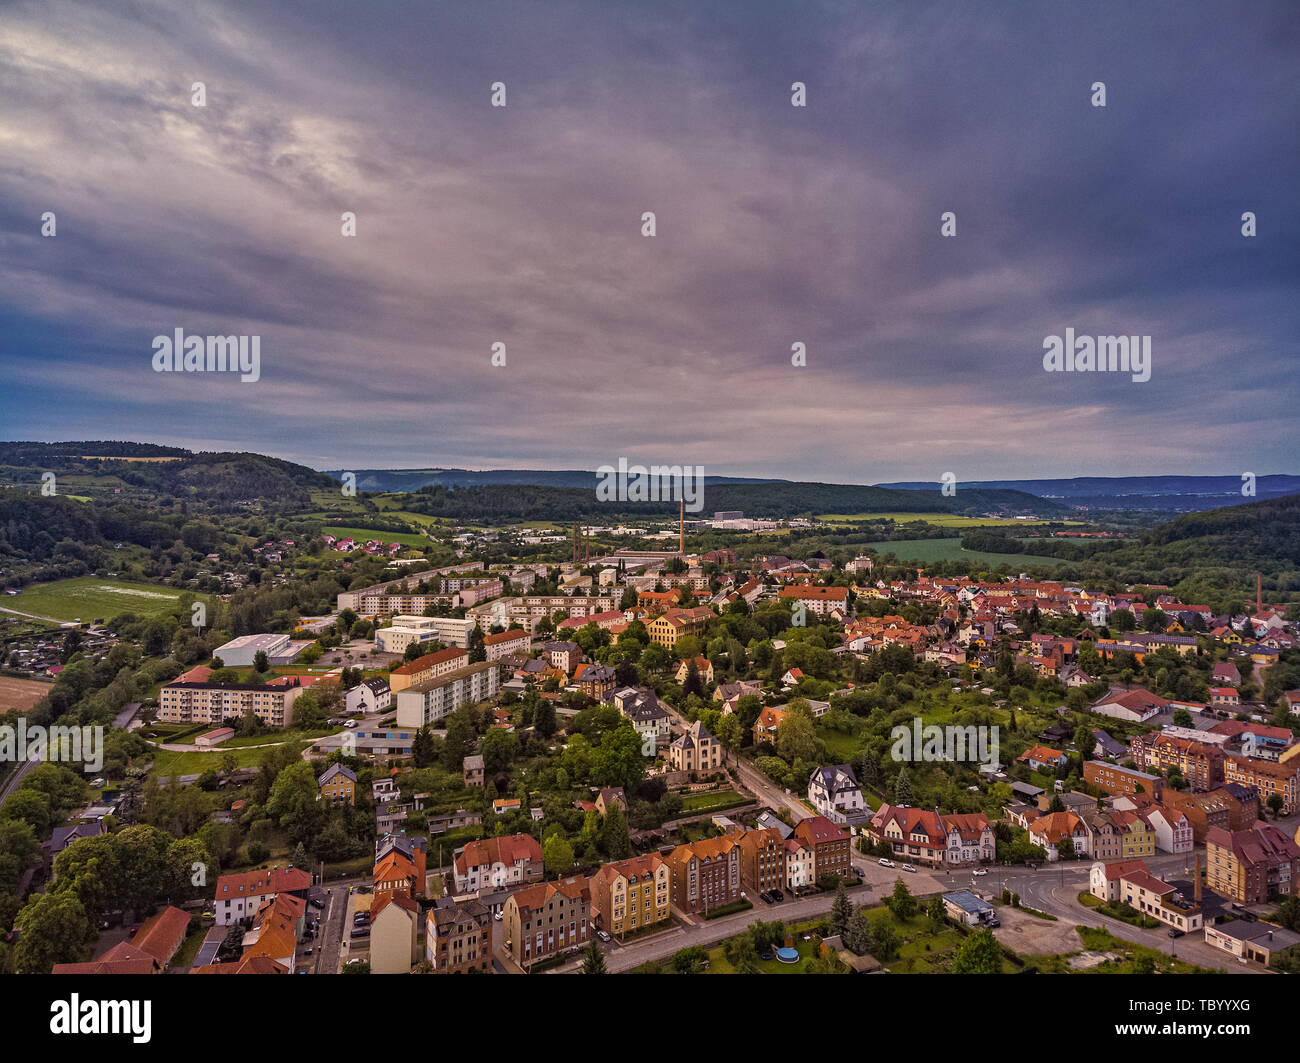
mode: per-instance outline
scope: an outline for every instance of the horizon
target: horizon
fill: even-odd
[[[442,468],[568,468],[616,462],[702,465],[720,475],[835,483],[1068,478],[1118,466],[1197,476],[1207,449],[1240,456],[1241,471],[1290,465],[1300,381],[1283,367],[1300,325],[1292,168],[1300,147],[1290,96],[1300,12],[1282,2],[1258,5],[1224,20],[1212,2],[1007,9],[767,3],[702,10],[680,1],[628,12],[573,2],[514,9],[505,20],[476,5],[377,3],[359,25],[341,0],[275,6],[159,0],[143,7],[26,1],[9,6],[0,51],[0,119],[11,158],[0,170],[0,220],[8,237],[0,291],[7,385],[0,408],[7,435],[108,437],[145,425],[150,439],[192,449],[273,453],[314,468],[410,468],[413,449]],[[181,329],[192,338],[251,337],[259,364],[248,374],[155,371],[154,344]],[[1115,336],[1132,342],[1133,372],[1076,372],[1075,343],[1116,362]]]

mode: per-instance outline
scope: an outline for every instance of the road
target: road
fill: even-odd
[[[610,973],[625,972],[649,961],[666,959],[681,949],[697,945],[709,947],[742,931],[756,920],[772,921],[780,920],[788,924],[815,918],[829,913],[834,893],[818,893],[801,898],[793,898],[769,907],[759,902],[753,909],[692,926],[674,921],[670,929],[624,945],[614,942],[606,950],[606,966]],[[575,959],[546,973],[569,974],[580,972],[583,960],[580,952]],[[862,886],[847,891],[857,905],[866,902],[873,896],[870,887]]]
[[[5,607],[0,607],[0,612],[2,612],[23,617],[53,623],[57,625],[61,625],[70,622],[68,621],[51,617],[27,613]]]
[[[11,776],[0,793],[0,805],[18,788],[26,774],[32,770],[41,761],[34,757],[24,762]]]
[[[1232,957],[1206,943],[1202,931],[1191,932],[1181,938],[1171,939],[1166,928],[1145,930],[1099,914],[1078,902],[1078,895],[1088,889],[1088,876],[1092,861],[1084,859],[1042,866],[1038,870],[990,867],[988,875],[980,879],[981,887],[998,893],[1005,887],[1020,895],[1022,903],[1076,925],[1107,928],[1114,936],[1150,947],[1196,965],[1232,973],[1264,973],[1258,965],[1243,967]],[[1182,877],[1192,854],[1161,854],[1144,860],[1154,876]]]
[[[320,920],[320,931],[314,941],[314,962],[311,973],[320,974],[336,974],[340,972],[342,960],[348,958],[342,946],[345,936],[350,930],[349,904],[350,898],[349,887],[369,883],[366,875],[334,882],[327,886],[322,887],[326,904]],[[318,895],[314,888],[312,896]]]

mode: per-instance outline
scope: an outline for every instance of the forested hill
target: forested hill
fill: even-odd
[[[57,493],[103,500],[183,502],[218,511],[253,505],[278,508],[309,507],[312,491],[337,490],[337,482],[325,474],[291,462],[255,453],[191,452],[177,448],[135,443],[94,441],[49,443],[15,442],[0,443],[0,480],[4,485],[39,493],[44,473],[54,472]]]
[[[1226,508],[1183,515],[1152,530],[1145,538],[1149,543],[1167,550],[1170,555],[1189,560],[1203,558],[1250,565],[1281,564],[1293,567],[1300,565],[1300,493],[1282,498],[1263,500]]]
[[[941,512],[963,514],[1010,513],[1052,516],[1065,512],[1065,506],[1013,491],[959,491],[955,497],[944,497],[937,491],[894,491],[864,486],[790,482],[766,484],[719,484],[705,486],[702,514],[709,516],[720,510],[738,510],[755,517],[785,518],[808,514],[841,513]],[[599,500],[592,489],[523,485],[479,485],[451,489],[441,486],[427,486],[410,494],[403,505],[409,510],[469,523],[518,520],[618,519],[628,517],[673,518],[677,508],[674,502],[608,502]]]

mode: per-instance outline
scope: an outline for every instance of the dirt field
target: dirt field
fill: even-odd
[[[51,684],[35,681],[4,676],[0,676],[0,712],[17,709],[23,711],[30,710],[51,688]]]
[[[1054,922],[1040,919],[1006,905],[998,907],[998,915],[1003,925],[993,932],[999,941],[1021,955],[1064,954],[1081,951],[1083,946],[1074,924],[1062,921]]]

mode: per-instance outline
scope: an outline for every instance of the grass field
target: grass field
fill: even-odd
[[[125,613],[148,617],[174,611],[184,592],[169,587],[101,579],[97,577],[80,577],[49,583],[29,585],[17,596],[4,598],[7,607],[26,613],[51,617],[64,621],[80,620],[86,623],[97,618],[107,620]],[[192,593],[195,600],[207,600],[207,595]]]
[[[225,753],[234,753],[241,768],[258,766],[269,751],[269,745],[275,743],[274,736],[265,736],[266,745],[256,748],[219,746],[209,751],[177,752],[159,749],[155,751],[154,762],[149,774],[153,777],[167,777],[192,774],[201,774],[208,769],[219,770]],[[301,740],[293,743],[300,751],[311,744],[310,740]]]
[[[958,538],[899,540],[868,543],[867,547],[881,554],[892,552],[902,561],[917,561],[923,564],[938,561],[963,560],[982,562],[994,565],[1005,563],[1014,568],[1021,569],[1035,565],[1054,566],[1064,563],[1062,559],[1026,554],[1009,554],[967,550],[962,549]]]
[[[52,684],[31,680],[5,676],[0,676],[0,712],[12,710],[26,711],[31,709],[40,699],[51,690]]]
[[[981,527],[1025,526],[1041,525],[1053,522],[1042,520],[1019,520],[1008,518],[971,517],[945,513],[891,513],[878,512],[850,514],[819,514],[816,519],[827,522],[856,522],[889,520],[902,524],[921,521],[935,526],[960,528]],[[1061,524],[1072,525],[1083,523],[1076,521],[1062,521]]]
[[[340,538],[352,538],[363,543],[371,539],[377,539],[387,543],[395,542],[418,549],[429,545],[429,540],[421,535],[410,533],[403,533],[355,527],[335,526],[323,526],[322,532]]]

